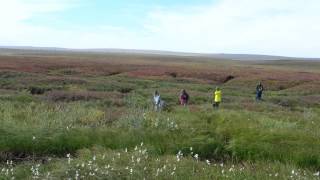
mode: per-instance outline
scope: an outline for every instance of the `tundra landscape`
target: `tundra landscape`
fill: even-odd
[[[234,60],[226,58],[193,54],[179,54],[138,52],[103,52],[51,50],[15,50],[2,48],[0,55],[0,179],[320,179],[320,62],[314,59],[248,60]],[[159,91],[166,105],[161,111],[154,111],[152,96],[155,90]],[[219,109],[212,108],[213,92],[218,85],[222,91],[222,102]],[[184,107],[179,104],[179,92],[185,88],[191,97],[188,106]],[[262,101],[255,101],[256,84],[260,81],[264,84],[265,90]]]

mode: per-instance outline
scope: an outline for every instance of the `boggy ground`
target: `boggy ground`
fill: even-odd
[[[130,54],[56,53],[20,54],[0,55],[0,143],[1,179],[29,179],[33,178],[50,179],[210,179],[319,179],[320,163],[320,62],[312,61],[237,61],[221,60],[202,57],[186,57]],[[166,111],[153,112],[151,96],[155,90],[159,90],[167,105]],[[219,110],[214,110],[211,105],[213,88],[220,86],[223,92],[223,102]],[[190,105],[186,108],[178,106],[178,95],[181,89],[186,89],[191,97]],[[257,81],[262,81],[266,89],[263,102],[255,102],[254,92]]]

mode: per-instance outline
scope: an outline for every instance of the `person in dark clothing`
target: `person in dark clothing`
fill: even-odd
[[[259,82],[256,88],[256,100],[262,100],[262,96],[264,89],[264,88],[261,82]]]
[[[180,99],[179,97],[180,103],[181,105],[186,106],[187,105],[189,100],[189,96],[187,92],[185,92],[187,91],[183,89],[180,94]]]

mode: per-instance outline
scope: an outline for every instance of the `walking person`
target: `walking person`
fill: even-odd
[[[222,100],[222,92],[220,88],[218,87],[216,87],[216,89],[214,93],[213,92],[213,97],[214,101],[213,106],[215,108],[219,108],[220,104]]]
[[[184,106],[187,106],[188,104],[189,98],[189,94],[185,91],[187,90],[183,89],[180,94],[179,101],[180,99],[180,104]]]
[[[262,100],[262,96],[264,89],[264,88],[261,82],[260,81],[256,87],[256,100],[258,101]]]
[[[159,92],[156,90],[154,93],[153,98],[155,111],[161,110],[162,102]]]

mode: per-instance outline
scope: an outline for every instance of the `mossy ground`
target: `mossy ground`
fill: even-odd
[[[201,60],[194,61],[179,59],[162,64],[160,60],[147,57],[126,60],[124,56],[114,56],[124,61],[116,62],[111,58],[93,57],[84,56],[85,64],[76,65],[76,56],[66,55],[63,60],[59,59],[53,62],[52,57],[36,57],[40,60],[30,58],[29,67],[11,64],[11,68],[1,68],[0,79],[0,142],[1,178],[6,179],[13,177],[17,179],[33,178],[50,179],[62,178],[103,179],[249,179],[317,179],[320,168],[320,123],[319,84],[320,74],[314,70],[310,72],[303,66],[292,69],[275,67],[271,65],[257,65],[245,63]],[[167,106],[165,111],[155,112],[152,105],[152,94],[155,90],[159,91]],[[218,110],[212,108],[212,91],[217,86],[221,86],[223,94],[223,102]],[[263,102],[255,102],[255,84],[262,79],[266,89]],[[186,89],[190,95],[191,99],[189,106],[185,108],[179,106],[178,95],[181,89]],[[11,57],[6,62],[2,56],[2,62],[11,63],[15,61],[24,62],[18,57]],[[44,89],[40,94],[30,94],[30,87]],[[223,79],[230,74],[236,78],[222,84]],[[44,60],[52,65],[41,64]],[[131,68],[124,65],[127,61]],[[221,77],[214,77],[217,72]]]

